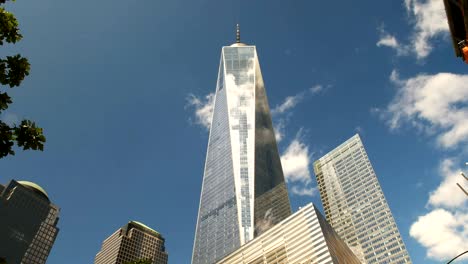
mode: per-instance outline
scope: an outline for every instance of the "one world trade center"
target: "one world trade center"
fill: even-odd
[[[272,124],[268,102],[255,46],[241,43],[238,28],[236,43],[222,48],[214,105],[205,165],[192,259],[192,264],[213,264],[235,250],[289,216],[291,212],[288,195]]]

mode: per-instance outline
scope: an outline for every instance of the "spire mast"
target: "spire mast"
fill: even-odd
[[[238,23],[236,26],[236,43],[240,43],[240,27]]]

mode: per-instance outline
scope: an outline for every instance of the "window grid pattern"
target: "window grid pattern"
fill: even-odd
[[[146,231],[142,230],[130,225],[128,225],[118,230],[103,242],[101,250],[95,257],[95,264],[124,264],[128,262],[139,260],[152,260],[152,264],[167,264],[168,260],[168,255],[165,250],[164,239],[159,236]]]
[[[42,264],[46,263],[47,258],[51,250],[57,236],[59,229],[55,226],[58,220],[59,208],[54,205],[51,205],[48,216],[41,224],[38,231],[35,236],[33,240],[25,254],[22,263],[27,264]]]
[[[314,168],[325,213],[328,221],[335,230],[364,263],[412,263],[401,237],[374,171],[359,136],[356,135],[314,163]]]

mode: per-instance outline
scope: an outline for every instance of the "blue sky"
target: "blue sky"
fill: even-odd
[[[360,134],[407,247],[414,263],[439,263],[461,252],[468,243],[468,203],[454,183],[463,181],[457,171],[468,169],[464,164],[468,159],[468,66],[454,56],[442,5],[440,0],[370,1],[281,1],[277,0],[197,1],[123,1],[119,0],[83,1],[19,1],[6,5],[19,19],[24,38],[18,45],[5,47],[2,54],[20,52],[29,58],[32,65],[31,73],[20,88],[10,90],[14,103],[0,118],[12,122],[29,117],[44,128],[47,140],[44,152],[23,152],[17,149],[17,155],[0,160],[0,182],[4,184],[13,178],[33,181],[45,188],[54,202],[61,207],[60,232],[47,263],[92,263],[104,239],[130,220],[138,220],[159,231],[165,236],[170,263],[190,263],[208,134],[203,122],[210,110],[207,96],[214,91],[221,47],[235,42],[235,24],[240,21],[243,42],[256,45],[271,108],[275,109],[274,122],[281,137],[279,144],[289,184],[293,209],[310,202],[321,205],[312,170],[312,162],[356,133]]]

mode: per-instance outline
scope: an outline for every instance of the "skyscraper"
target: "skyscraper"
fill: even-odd
[[[299,264],[360,264],[359,260],[342,240],[338,236],[313,204],[309,204],[304,207],[270,229],[218,262],[218,264],[262,264],[266,263]]]
[[[314,171],[317,178],[321,198],[327,220],[338,234],[344,240],[360,259],[368,263],[412,263],[376,176],[360,138],[357,134],[318,160],[314,162]]]
[[[7,263],[42,264],[46,263],[47,258],[50,252],[59,230],[57,227],[58,220],[59,208],[50,202],[49,197],[45,190],[37,184],[26,181],[17,181],[13,180],[6,186],[0,186],[0,257],[5,258]]]
[[[192,264],[210,264],[214,263],[270,228],[291,214],[288,195],[274,133],[266,94],[255,46],[240,43],[239,29],[236,43],[222,48],[216,91],[214,108],[208,144],[192,259]]]
[[[165,249],[165,240],[158,232],[139,222],[135,221],[130,221],[129,223],[120,228],[110,236],[102,242],[102,247],[95,257],[95,264],[124,264],[128,262],[142,260],[152,260],[152,264],[167,264],[168,260],[168,255]]]

